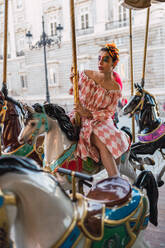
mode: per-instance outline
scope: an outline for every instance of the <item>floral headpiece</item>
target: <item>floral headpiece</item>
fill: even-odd
[[[119,61],[119,51],[114,43],[109,43],[111,44],[107,44],[106,43],[105,48],[107,48],[109,53],[112,58],[113,62],[113,66],[116,67],[116,66]]]

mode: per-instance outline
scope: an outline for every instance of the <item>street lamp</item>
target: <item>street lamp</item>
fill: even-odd
[[[44,60],[45,72],[46,90],[46,100],[49,104],[50,103],[50,99],[48,83],[47,63],[46,50],[46,46],[50,47],[56,44],[58,47],[59,48],[60,48],[61,42],[61,33],[63,29],[63,28],[60,23],[56,28],[57,33],[56,38],[55,40],[48,37],[46,33],[45,32],[45,27],[44,18],[42,15],[42,34],[39,41],[34,45],[32,45],[32,35],[30,31],[29,31],[26,33],[27,41],[29,45],[29,49],[34,49],[43,47],[44,55]]]

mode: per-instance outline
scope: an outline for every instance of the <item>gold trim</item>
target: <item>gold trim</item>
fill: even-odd
[[[135,210],[129,215],[123,219],[121,220],[110,220],[104,219],[104,223],[114,225],[118,224],[122,224],[124,222],[128,222],[126,221],[130,218],[138,211],[139,207],[141,207],[142,203],[142,194],[141,197],[139,204]]]
[[[130,226],[128,222],[124,223],[126,224],[126,226],[128,233],[129,234],[131,238],[130,242],[126,245],[126,248],[131,248],[134,243],[135,242],[137,237],[132,231]]]
[[[90,234],[84,225],[84,220],[87,214],[87,206],[88,202],[87,198],[84,198],[84,207],[83,216],[82,214],[80,221],[79,219],[77,225],[81,228],[85,235],[90,239],[95,241],[99,241],[103,238],[104,234],[104,224],[105,208],[105,204],[103,205],[102,210],[102,214],[101,229],[101,233],[100,237],[96,237]],[[77,199],[82,199],[81,195],[79,193],[77,196]]]
[[[2,152],[3,155],[8,155],[14,153],[24,146],[24,144],[20,146],[15,150],[14,151],[5,153],[6,152]]]
[[[160,123],[158,127],[151,132],[150,132],[146,134],[138,134],[138,136],[146,136],[146,135],[154,133],[158,128],[159,130],[159,127],[164,123]]]
[[[140,206],[139,213],[137,217],[134,219],[136,219],[135,223],[136,222],[133,228],[132,227],[133,232],[137,227],[137,225],[138,225],[140,220],[142,216],[143,210],[143,201],[141,197],[140,204],[139,203]],[[132,220],[131,218],[130,221]],[[137,210],[138,210],[138,209],[137,208]]]
[[[4,104],[2,107],[1,111],[0,112],[0,117],[2,115],[1,125],[2,124],[4,124],[5,116],[6,116],[6,112],[8,109],[7,105],[7,101],[5,99]],[[5,107],[7,108],[4,108]]]
[[[83,237],[83,233],[81,232],[79,236],[71,248],[76,248],[78,244]]]
[[[92,244],[92,240],[87,238],[85,240],[84,248],[90,248]]]
[[[15,205],[16,207],[16,199],[15,195],[4,195],[5,205]]]
[[[142,143],[150,143],[154,142],[158,140],[165,135],[165,133],[163,133],[163,134],[156,139],[155,139],[151,141],[144,141],[138,140]]]
[[[71,224],[62,236],[56,243],[56,244],[51,247],[52,248],[59,248],[60,246],[61,245],[62,245],[70,234],[74,228],[77,222],[78,214],[77,209],[75,204],[74,207],[74,212],[73,219]]]
[[[78,143],[75,142],[73,143],[65,150],[60,154],[62,155],[59,155],[59,156],[56,160],[55,162],[63,156],[71,147],[73,145]],[[73,153],[71,153],[71,155],[63,161],[63,163],[69,160]],[[54,162],[53,160],[50,164],[51,165],[47,165],[47,167],[50,167]],[[45,164],[46,164],[46,163],[45,162]],[[59,165],[58,166],[59,168]],[[51,168],[50,169],[51,171]],[[54,170],[55,170],[55,169],[54,168]],[[53,171],[52,172],[53,174]]]

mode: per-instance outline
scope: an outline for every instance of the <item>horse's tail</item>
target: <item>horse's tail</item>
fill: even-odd
[[[156,226],[158,225],[158,208],[157,208],[159,192],[158,194],[158,187],[155,178],[152,173],[153,172],[149,171],[143,170],[137,178],[134,184],[136,187],[141,188],[145,188],[147,192],[148,200],[149,198],[150,210],[150,214],[149,219],[152,224]]]

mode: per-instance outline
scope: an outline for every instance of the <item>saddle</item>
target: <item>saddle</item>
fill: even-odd
[[[101,203],[105,204],[107,208],[108,207],[119,206],[128,201],[131,196],[131,194],[132,190],[130,185],[127,180],[124,179],[119,177],[111,177],[113,178],[109,178],[102,180],[99,182],[94,186],[92,188],[89,192],[87,196],[89,198],[94,200],[98,200]]]
[[[97,241],[102,239],[104,234],[104,223],[105,209],[105,205],[95,201],[85,198],[83,198],[84,212],[83,210],[82,216],[80,216],[78,221],[78,225],[85,236],[92,240],[93,240]],[[81,196],[80,198],[80,202],[82,200]]]
[[[115,177],[117,178],[108,178],[103,180],[99,182],[93,187],[92,188],[85,199],[84,210],[83,214],[80,218],[78,222],[78,225],[81,229],[84,234],[90,239],[95,240],[97,241],[102,239],[103,238],[104,230],[104,225],[105,207],[115,207],[120,205],[123,204],[128,201],[131,195],[132,190],[130,185],[126,180],[119,177]],[[83,199],[77,193],[77,197],[81,200]]]
[[[135,9],[135,10],[147,8],[151,6],[151,0],[123,0],[121,4],[123,7],[131,9]]]

